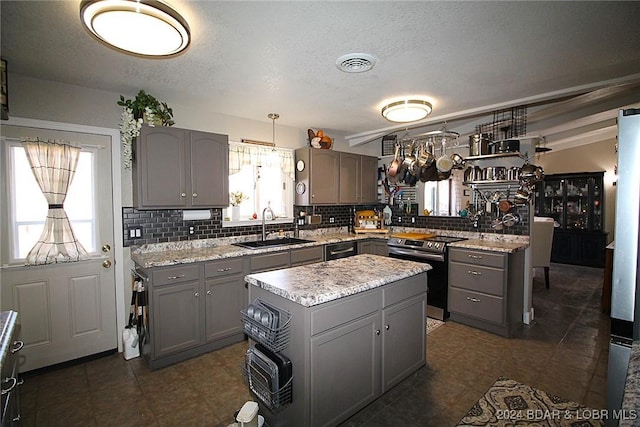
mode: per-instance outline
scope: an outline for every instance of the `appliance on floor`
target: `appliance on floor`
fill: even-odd
[[[466,238],[417,233],[401,233],[392,235],[388,240],[389,257],[425,263],[429,263],[432,267],[428,272],[427,316],[440,320],[444,320],[450,316],[447,308],[448,294],[448,243],[464,240]]]
[[[640,216],[640,193],[637,186],[640,181],[640,119],[640,108],[620,110],[618,116],[618,175],[616,195],[615,244],[613,262],[611,312],[611,335],[609,351],[607,386],[607,409],[611,415],[621,407],[632,342],[640,339],[640,277],[638,273],[640,262],[638,256],[640,252],[639,230]],[[612,416],[606,421],[606,425],[617,425],[619,421]]]

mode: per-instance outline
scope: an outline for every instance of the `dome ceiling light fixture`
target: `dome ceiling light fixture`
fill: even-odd
[[[432,112],[432,104],[426,100],[416,99],[405,99],[388,103],[388,104],[383,107],[381,112],[383,117],[392,122],[406,123],[422,120]]]
[[[177,55],[184,51],[190,44],[190,29],[185,19],[176,11],[166,3],[156,0],[83,0],[80,5],[80,17],[84,27],[91,35],[104,44],[118,51],[131,55],[152,58],[165,58]]]
[[[336,67],[340,70],[346,73],[361,73],[369,71],[373,68],[377,60],[375,57],[369,54],[361,53],[353,53],[340,56],[336,61]]]

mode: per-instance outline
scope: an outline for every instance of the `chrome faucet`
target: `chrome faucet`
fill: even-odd
[[[274,212],[270,207],[269,205],[263,209],[262,216],[262,241],[266,240],[266,235],[267,237],[266,231],[265,216],[267,209],[271,214],[271,219],[275,218],[274,217]]]

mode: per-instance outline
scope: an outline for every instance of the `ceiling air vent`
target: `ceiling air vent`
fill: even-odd
[[[376,58],[371,55],[367,54],[359,53],[354,53],[350,54],[347,54],[340,57],[336,60],[336,65],[338,69],[344,72],[349,73],[359,73],[366,72],[372,69],[376,62]]]

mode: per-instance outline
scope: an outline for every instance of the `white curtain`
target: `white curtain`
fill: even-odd
[[[75,236],[63,206],[69,186],[73,178],[81,149],[67,141],[34,139],[23,139],[23,146],[35,178],[49,205],[46,219],[43,231],[38,241],[30,251],[25,261],[26,265],[37,265],[76,261],[87,259],[87,252],[77,240]]]
[[[281,149],[273,147],[252,144],[229,142],[229,174],[232,175],[239,172],[243,165],[253,164],[255,165],[274,166],[274,163],[278,163],[283,172],[292,179],[295,179],[294,166],[294,154],[292,150],[288,149]]]

